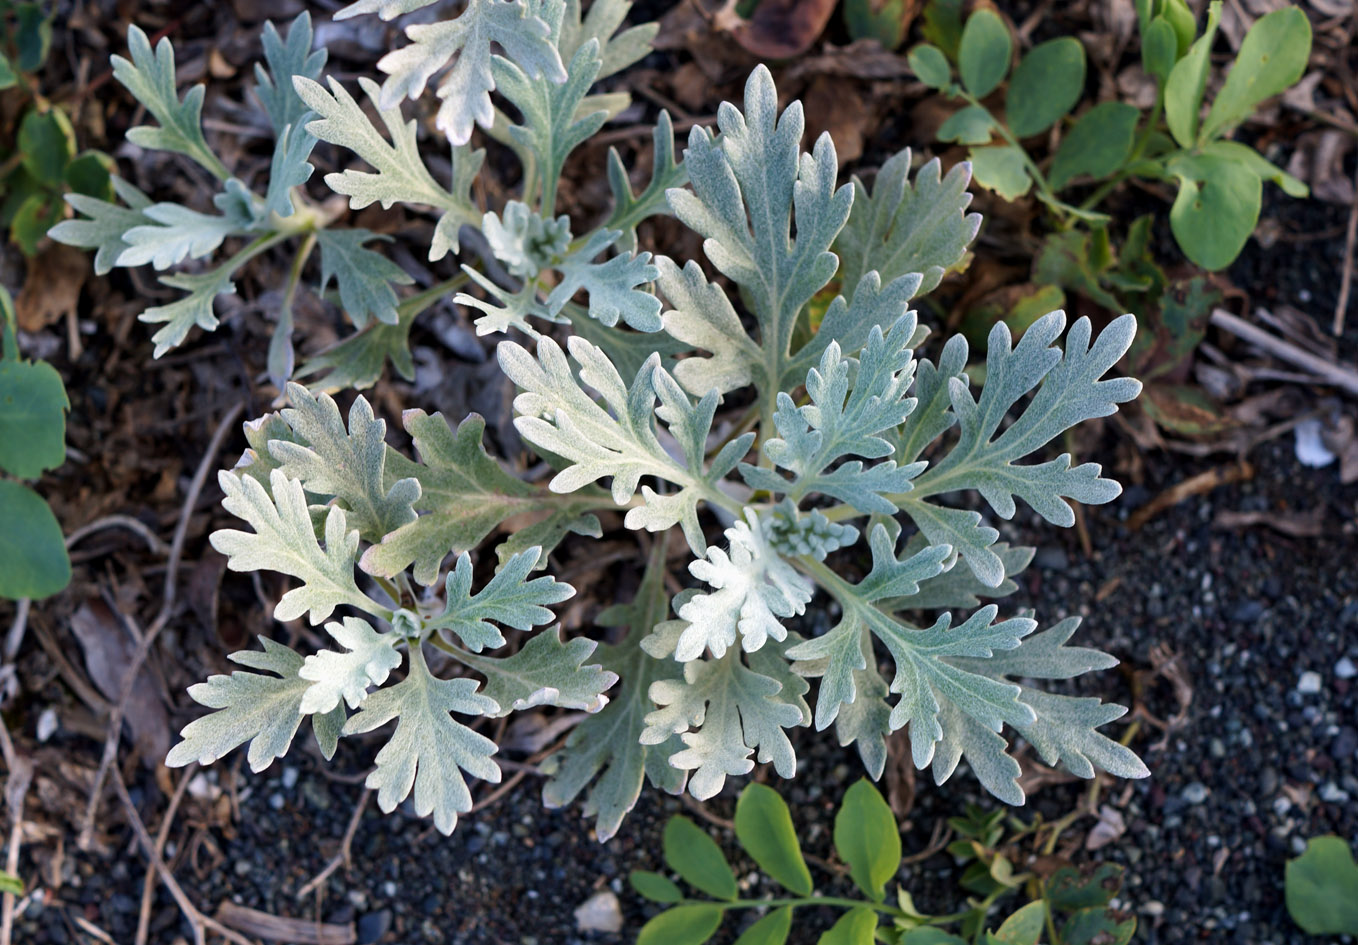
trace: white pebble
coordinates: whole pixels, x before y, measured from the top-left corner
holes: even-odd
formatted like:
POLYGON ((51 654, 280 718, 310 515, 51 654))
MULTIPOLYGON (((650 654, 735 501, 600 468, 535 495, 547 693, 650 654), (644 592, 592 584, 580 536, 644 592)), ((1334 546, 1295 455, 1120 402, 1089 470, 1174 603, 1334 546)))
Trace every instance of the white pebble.
POLYGON ((36 728, 36 735, 40 743, 46 743, 56 732, 59 726, 59 720, 55 709, 49 706, 40 713, 36 728))
POLYGON ((594 894, 574 911, 578 930, 582 932, 598 932, 617 933, 622 929, 623 918, 618 897, 612 890, 606 889, 594 894))
POLYGON ((1358 674, 1358 667, 1349 657, 1345 656, 1340 659, 1335 665, 1334 672, 1337 678, 1344 679, 1349 679, 1358 674))
POLYGON ((1322 689, 1323 683, 1321 675, 1314 671, 1305 671, 1300 675, 1296 690, 1299 694, 1308 695, 1318 694, 1322 689))
POLYGON ((281 780, 284 788, 290 790, 295 787, 299 779, 299 771, 296 767, 288 766, 283 769, 281 780))

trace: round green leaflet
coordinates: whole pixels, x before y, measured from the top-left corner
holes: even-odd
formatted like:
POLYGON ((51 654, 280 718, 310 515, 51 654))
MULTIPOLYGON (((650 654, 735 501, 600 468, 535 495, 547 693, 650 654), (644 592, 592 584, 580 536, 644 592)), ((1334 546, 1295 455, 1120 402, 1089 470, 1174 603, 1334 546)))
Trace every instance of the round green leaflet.
POLYGON ((47 597, 63 589, 70 581, 70 569, 60 525, 46 502, 34 491, 14 481, 0 479, 0 521, 5 524, 0 530, 0 597, 16 599, 47 597))
POLYGON ((1012 132, 1019 138, 1040 134, 1069 112, 1079 100, 1083 92, 1086 69, 1085 51, 1080 42, 1072 37, 1063 37, 1039 44, 1023 57, 1012 76, 1006 98, 1006 120, 1012 132))
POLYGON ((792 892, 806 897, 812 893, 812 880, 800 849, 787 805, 774 789, 762 784, 751 784, 742 793, 737 804, 734 821, 737 839, 763 871, 792 892))
POLYGON ((1012 53, 1012 41, 1007 27, 998 14, 988 9, 980 9, 969 18, 964 29, 959 49, 958 65, 963 84, 972 95, 982 99, 996 88, 1008 72, 1012 53))

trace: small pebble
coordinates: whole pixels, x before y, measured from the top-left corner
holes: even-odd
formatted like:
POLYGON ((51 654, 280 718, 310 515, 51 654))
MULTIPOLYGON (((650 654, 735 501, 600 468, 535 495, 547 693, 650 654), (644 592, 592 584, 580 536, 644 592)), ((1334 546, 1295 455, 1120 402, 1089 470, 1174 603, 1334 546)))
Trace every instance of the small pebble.
POLYGON ((623 919, 619 899, 611 889, 605 889, 593 895, 574 911, 577 927, 581 932, 600 932, 617 933, 622 929, 623 919))
POLYGON ((392 925, 392 914, 390 910, 384 909, 377 912, 366 914, 359 918, 356 928, 357 940, 360 945, 375 945, 386 933, 392 925))
POLYGON ((281 780, 284 788, 290 790, 295 787, 299 779, 299 770, 295 767, 290 766, 283 769, 281 780))
POLYGON ((268 802, 271 808, 275 810, 281 810, 284 808, 286 801, 284 797, 281 793, 274 793, 269 798, 268 802))
POLYGON ((1322 800, 1328 803, 1343 803, 1348 801, 1350 796, 1348 792, 1342 789, 1336 783, 1331 781, 1326 783, 1320 788, 1319 795, 1322 800))
POLYGON ((1193 782, 1184 788, 1181 796, 1184 801, 1191 805, 1195 805, 1202 804, 1207 798, 1209 794, 1208 788, 1200 782, 1193 782))
POLYGON ((1306 671, 1301 674, 1296 688, 1296 692, 1303 695, 1310 695, 1317 694, 1322 690, 1323 684, 1322 678, 1319 673, 1312 671, 1306 671))
POLYGON ((1350 679, 1358 674, 1358 668, 1350 657, 1345 656, 1336 663, 1333 671, 1338 679, 1350 679))

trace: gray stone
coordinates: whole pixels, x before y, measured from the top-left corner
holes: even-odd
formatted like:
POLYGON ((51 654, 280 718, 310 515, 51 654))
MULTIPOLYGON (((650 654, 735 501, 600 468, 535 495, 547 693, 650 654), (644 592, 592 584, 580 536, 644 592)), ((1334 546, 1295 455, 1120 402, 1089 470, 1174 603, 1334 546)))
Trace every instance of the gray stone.
POLYGON ((1184 801, 1191 805, 1198 805, 1203 803, 1207 798, 1209 794, 1208 788, 1200 782, 1193 782, 1184 788, 1181 795, 1184 801))
POLYGON ((1311 695, 1318 694, 1323 689, 1323 680, 1319 673, 1309 670, 1302 673, 1299 678, 1296 688, 1296 692, 1303 695, 1311 695))

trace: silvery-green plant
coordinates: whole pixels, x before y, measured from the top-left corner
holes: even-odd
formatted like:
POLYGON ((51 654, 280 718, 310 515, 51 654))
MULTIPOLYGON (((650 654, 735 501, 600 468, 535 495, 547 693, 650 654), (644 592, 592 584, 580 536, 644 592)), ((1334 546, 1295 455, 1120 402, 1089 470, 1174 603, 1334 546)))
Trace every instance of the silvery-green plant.
MULTIPOLYGON (((1078 619, 1042 630, 1027 616, 1001 618, 993 601, 1011 593, 1032 549, 1010 548, 960 495, 976 494, 1002 519, 1015 515, 1017 497, 1058 526, 1075 522, 1069 502, 1106 503, 1120 491, 1094 464, 1072 465, 1071 456, 1020 463, 1079 422, 1111 414, 1140 389, 1132 378, 1104 378, 1132 342, 1133 317, 1118 318, 1096 337, 1086 318, 1067 327, 1061 311, 1038 320, 1015 345, 1003 324, 991 334, 983 385, 971 384, 966 340, 954 337, 931 358, 916 354, 927 335, 909 304, 962 262, 981 221, 967 212, 969 168, 926 163, 912 178, 908 151, 884 164, 871 191, 857 179, 842 187, 830 137, 803 153, 801 104, 780 111, 771 74, 759 67, 747 82, 743 109, 723 103, 716 132, 694 127, 682 164, 674 160, 669 123, 661 118, 651 183, 637 195, 616 156, 608 169, 616 204, 605 224, 579 237, 553 207, 564 155, 600 126, 616 101, 587 93, 601 71, 644 52, 635 27, 609 42, 627 7, 605 0, 584 16, 561 0, 524 3, 566 65, 564 77, 491 56, 490 77, 520 117, 480 112, 473 32, 439 46, 465 44, 445 88, 524 163, 522 198, 482 212, 478 226, 502 275, 466 270, 482 294, 460 294, 484 333, 522 331, 531 345, 502 341, 498 362, 517 388, 515 428, 553 472, 545 484, 516 478, 484 449, 484 420, 405 412, 417 459, 385 444, 386 425, 359 396, 345 418, 330 395, 290 383, 287 408, 246 424, 249 448, 236 469, 220 474, 226 509, 247 525, 211 536, 233 571, 272 570, 296 579, 273 616, 324 625, 335 647, 306 656, 272 640, 231 657, 246 668, 191 688, 192 697, 216 711, 189 724, 168 763, 211 762, 244 743, 255 771, 284 754, 307 718, 327 758, 340 738, 396 724, 368 780, 388 812, 408 797, 446 833, 472 804, 464 775, 497 781, 496 744, 464 722, 549 704, 588 713, 546 766, 545 802, 561 806, 582 795, 601 838, 613 835, 645 783, 706 799, 760 760, 790 778, 797 767, 789 729, 832 726, 876 778, 885 766, 887 734, 908 726, 914 761, 942 784, 964 758, 986 789, 1012 804, 1024 800, 1005 727, 1078 776, 1147 774, 1133 753, 1098 730, 1126 710, 1030 686, 1112 666, 1111 656, 1068 644, 1078 619), (614 510, 650 547, 634 598, 598 614, 599 636, 564 639, 550 611, 575 589, 539 571, 566 535, 600 536, 599 513, 614 510), (702 237, 706 258, 738 292, 730 294, 698 265, 636 252, 636 222, 668 211, 702 237), (683 542, 684 568, 669 574, 670 545, 683 542), (546 333, 554 322, 570 323, 563 344, 546 333), (501 627, 527 634, 515 652, 501 627), (481 551, 503 529, 494 560, 481 551), (693 584, 670 600, 668 584, 693 584)), ((356 204, 407 202, 440 210, 430 253, 452 252, 461 222, 475 215, 433 199, 445 192, 467 201, 480 154, 454 144, 453 189, 444 192, 424 167, 415 132, 373 82, 364 84, 391 136, 380 135, 340 83, 295 77, 307 133, 350 149, 376 170, 333 173, 326 183, 356 204)), ((383 61, 398 90, 418 92, 417 73, 404 48, 383 61)), ((394 1, 356 6, 390 14, 412 6, 394 1)), ((454 115, 442 125, 455 136, 471 126, 454 115)))

